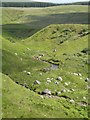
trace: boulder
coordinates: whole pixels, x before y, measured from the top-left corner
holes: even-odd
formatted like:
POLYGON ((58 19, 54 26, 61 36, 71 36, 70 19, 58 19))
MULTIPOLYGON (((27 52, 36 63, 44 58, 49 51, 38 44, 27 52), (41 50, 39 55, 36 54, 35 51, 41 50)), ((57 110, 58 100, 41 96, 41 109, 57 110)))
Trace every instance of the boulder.
POLYGON ((60 83, 56 81, 55 84, 59 84, 60 83))
POLYGON ((47 80, 48 83, 51 83, 51 80, 47 80))
POLYGON ((66 91, 67 90, 63 89, 62 88, 61 93, 66 92, 66 91))
POLYGON ((32 72, 27 72, 27 75, 30 75, 31 73, 32 72))
POLYGON ((57 79, 57 80, 62 81, 62 77, 59 76, 57 79))
POLYGON ((42 95, 43 94, 51 95, 51 91, 47 89, 46 89, 42 91, 42 95))
POLYGON ((16 56, 19 54, 15 53, 16 56))
POLYGON ((76 73, 72 73, 76 76, 78 76, 78 74, 76 73))
POLYGON ((72 98, 70 101, 70 103, 74 103, 75 102, 72 98))
POLYGON ((41 82, 37 80, 33 83, 36 84, 40 84, 41 82))
POLYGON ((69 84, 65 82, 65 85, 68 86, 69 84))
POLYGON ((80 76, 82 76, 82 74, 80 73, 77 74, 80 76))
POLYGON ((87 79, 86 77, 85 82, 89 82, 90 80, 88 77, 87 79))

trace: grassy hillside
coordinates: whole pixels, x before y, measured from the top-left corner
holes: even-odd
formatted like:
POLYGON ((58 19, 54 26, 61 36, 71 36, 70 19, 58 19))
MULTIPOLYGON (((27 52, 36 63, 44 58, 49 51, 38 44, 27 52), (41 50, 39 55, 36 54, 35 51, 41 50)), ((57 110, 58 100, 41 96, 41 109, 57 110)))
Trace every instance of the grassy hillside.
POLYGON ((82 118, 82 116, 86 117, 88 115, 85 113, 85 109, 83 106, 81 110, 80 107, 70 103, 69 100, 64 100, 66 99, 62 97, 60 98, 48 98, 46 97, 42 98, 42 96, 38 95, 35 93, 26 88, 16 84, 8 77, 4 75, 3 76, 3 108, 3 118, 35 118, 53 118, 57 116, 57 117, 61 117, 62 115, 62 118, 73 117, 77 117, 82 118), (73 108, 75 107, 76 109, 73 108))
POLYGON ((90 55, 90 50, 88 47, 88 35, 90 35, 90 30, 87 24, 71 24, 74 23, 87 23, 87 6, 61 6, 63 7, 57 6, 59 7, 41 8, 30 9, 12 8, 3 8, 3 34, 1 38, 2 40, 2 48, 0 48, 2 51, 2 58, 3 62, 2 65, 3 81, 2 79, 3 85, 3 118, 63 118, 87 118, 88 116, 87 110, 88 110, 88 90, 89 86, 88 83, 89 82, 88 75, 89 75, 88 68, 90 65, 88 58, 90 55), (45 90, 50 92, 45 95, 45 90), (69 24, 59 24, 61 23, 71 23, 69 24))
POLYGON ((47 26, 51 24, 71 24, 88 23, 88 6, 75 6, 71 5, 73 6, 61 6, 45 8, 13 8, 3 8, 2 12, 3 12, 2 20, 3 22, 3 36, 11 41, 13 41, 25 39, 29 37, 38 31, 47 26), (14 13, 14 17, 13 15, 14 13))
MULTIPOLYGON (((58 105, 57 101, 62 98, 64 101, 64 106, 62 101, 62 103, 59 103, 65 107, 61 107, 59 108, 65 109, 66 113, 62 111, 62 114, 55 109, 53 107, 53 112, 54 112, 51 116, 51 114, 48 115, 47 109, 44 109, 43 114, 47 113, 46 117, 77 117, 87 117, 87 99, 86 99, 88 94, 87 87, 87 82, 84 80, 87 78, 88 74, 87 57, 88 57, 86 53, 80 52, 82 51, 86 48, 88 47, 88 38, 87 34, 89 34, 88 26, 84 25, 51 25, 43 29, 31 37, 19 43, 18 42, 14 43, 11 42, 3 38, 3 73, 7 75, 11 78, 18 84, 25 87, 26 88, 31 90, 40 95, 41 95, 43 90, 48 88, 51 92, 51 96, 42 96, 44 97, 50 101, 48 104, 52 104, 56 106, 58 105), (58 64, 58 69, 57 69, 50 67, 54 64, 58 64), (63 80, 61 82, 56 79, 60 76, 61 76, 63 80), (34 84, 36 80, 40 80, 41 84, 34 84), (70 103, 70 100, 74 100, 74 103, 70 103), (56 48, 56 52, 52 51, 56 48), (55 99, 55 103, 51 100, 55 99), (71 115, 70 111, 73 111, 71 115), (47 62, 42 62, 45 61, 47 62)), ((12 113, 8 112, 8 117, 12 115, 18 116, 17 113, 12 113)), ((44 115, 40 115, 40 113, 35 117, 45 117, 44 115)), ((37 108, 42 110, 42 107, 35 105, 37 108)), ((33 117, 33 113, 31 116, 27 114, 25 115, 28 117, 33 117)), ((3 113, 5 113, 4 117, 7 117, 6 115, 6 111, 3 113)), ((11 103, 9 100, 6 104, 11 103)), ((6 106, 5 101, 3 106, 6 106)), ((25 117, 24 113, 22 117, 25 117)), ((28 106, 28 102, 26 102, 26 103, 28 106)), ((36 99, 32 97, 34 100, 36 99)), ((27 93, 26 96, 28 97, 27 93)), ((51 106, 50 109, 52 109, 51 106)), ((8 108, 7 111, 9 111, 8 108)), ((11 105, 10 108, 11 110, 11 105)), ((48 109, 50 112, 49 108, 48 109)))

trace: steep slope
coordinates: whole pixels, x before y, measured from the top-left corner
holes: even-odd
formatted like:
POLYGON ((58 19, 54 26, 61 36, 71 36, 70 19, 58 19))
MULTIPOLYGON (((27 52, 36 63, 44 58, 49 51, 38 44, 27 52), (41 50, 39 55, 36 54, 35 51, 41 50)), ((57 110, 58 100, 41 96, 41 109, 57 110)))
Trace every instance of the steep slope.
POLYGON ((3 110, 3 118, 35 118, 54 118, 59 117, 59 118, 78 117, 80 118, 87 117, 87 113, 86 115, 85 111, 86 110, 83 106, 81 110, 80 107, 75 104, 71 104, 67 99, 66 101, 63 97, 61 98, 49 98, 44 96, 44 98, 41 97, 43 96, 38 95, 35 93, 26 88, 16 84, 8 77, 4 75, 2 77, 4 78, 2 80, 3 84, 3 96, 2 98, 3 102, 2 106, 3 106, 2 112, 3 110), (74 108, 75 106, 75 110, 74 108))
MULTIPOLYGON (((88 27, 87 25, 78 25, 80 24, 74 25, 61 25, 57 24, 59 25, 51 25, 41 30, 31 37, 20 42, 13 43, 3 38, 3 73, 7 75, 15 82, 20 85, 24 87, 25 91, 34 91, 35 97, 29 98, 34 100, 34 103, 31 104, 33 110, 31 114, 26 113, 28 107, 26 107, 25 106, 25 110, 26 111, 22 110, 19 112, 23 115, 19 115, 13 111, 13 113, 6 114, 6 112, 10 111, 12 107, 13 106, 15 105, 10 106, 10 110, 7 108, 4 115, 4 117, 10 117, 14 116, 19 117, 35 117, 34 115, 34 111, 35 111, 36 117, 55 117, 55 118, 62 117, 60 118, 70 117, 74 118, 77 117, 82 118, 86 118, 87 116, 87 103, 88 89, 87 91, 88 81, 87 77, 88 75, 88 56, 86 48, 88 49, 88 36, 89 32, 88 27), (46 89, 50 90, 51 94, 52 95, 44 95, 42 94, 44 89, 46 89), (35 82, 39 80, 39 84, 35 82), (38 101, 35 100, 37 97, 38 101), (39 113, 36 112, 39 111, 39 113), (21 112, 24 111, 23 113, 21 112), (45 114, 46 116, 43 115, 45 114)), ((24 102, 26 106, 28 106, 29 103, 28 98, 28 93, 24 92, 26 97, 24 102)), ((10 99, 6 100, 9 102, 6 102, 5 97, 3 104, 4 108, 8 103, 12 103, 14 101, 10 99)), ((5 96, 7 96, 7 92, 4 91, 3 94, 5 93, 5 96)), ((16 88, 19 91, 22 91, 22 89, 16 88)), ((13 88, 14 87, 10 86, 9 90, 13 88)), ((18 93, 14 94, 16 95, 20 95, 18 91, 18 93)), ((11 93, 11 97, 14 98, 14 97, 11 93)), ((4 89, 7 89, 6 85, 4 89)), ((14 100, 15 101, 17 97, 16 96, 14 100)), ((17 86, 18 88, 18 85, 14 85, 17 86)), ((22 100, 21 95, 20 97, 22 100)), ((13 93, 15 92, 14 90, 13 93)))

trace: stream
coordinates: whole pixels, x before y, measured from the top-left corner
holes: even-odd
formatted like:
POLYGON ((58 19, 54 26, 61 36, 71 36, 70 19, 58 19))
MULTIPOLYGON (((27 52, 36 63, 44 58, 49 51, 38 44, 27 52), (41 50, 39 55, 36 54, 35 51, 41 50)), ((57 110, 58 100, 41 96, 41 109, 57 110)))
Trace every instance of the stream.
POLYGON ((50 69, 55 70, 56 70, 60 67, 59 66, 58 64, 54 64, 50 63, 51 67, 50 65, 50 69))

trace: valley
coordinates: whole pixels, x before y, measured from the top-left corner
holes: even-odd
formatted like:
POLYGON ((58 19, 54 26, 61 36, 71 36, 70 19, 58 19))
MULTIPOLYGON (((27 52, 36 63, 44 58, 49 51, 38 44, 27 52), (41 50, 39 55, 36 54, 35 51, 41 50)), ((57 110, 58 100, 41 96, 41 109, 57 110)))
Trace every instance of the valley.
POLYGON ((2 48, 0 48, 2 51, 2 87, 3 85, 2 92, 3 93, 2 100, 2 106, 3 118, 88 118, 88 112, 90 108, 88 106, 88 92, 90 79, 89 78, 89 71, 88 71, 90 64, 89 58, 90 54, 90 50, 88 46, 88 41, 89 43, 88 37, 90 34, 90 29, 88 26, 88 7, 80 5, 70 6, 57 6, 45 8, 2 8, 2 14, 3 12, 2 21, 3 19, 2 26, 2 30, 3 32, 1 37, 0 35, 0 39, 2 39, 2 48))

